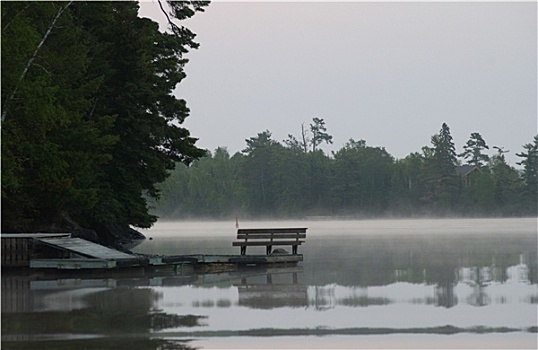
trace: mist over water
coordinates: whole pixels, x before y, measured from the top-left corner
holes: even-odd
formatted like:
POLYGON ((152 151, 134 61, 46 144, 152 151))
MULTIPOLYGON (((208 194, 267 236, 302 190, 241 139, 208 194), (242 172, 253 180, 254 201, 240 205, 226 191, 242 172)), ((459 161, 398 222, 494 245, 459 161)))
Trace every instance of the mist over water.
MULTIPOLYGON (((331 235, 359 235, 372 234, 381 235, 389 233, 394 234, 416 234, 421 233, 432 235, 441 233, 454 234, 467 234, 474 233, 493 234, 500 233, 505 234, 536 233, 537 227, 537 218, 463 219, 452 218, 448 219, 385 219, 363 220, 328 220, 324 219, 298 220, 244 220, 238 219, 239 228, 292 227, 308 227, 308 236, 320 234, 324 236, 331 235)), ((235 219, 231 217, 230 221, 159 221, 151 229, 141 230, 144 234, 153 236, 155 238, 161 236, 187 237, 192 236, 233 237, 235 230, 235 219)))
MULTIPOLYGON (((23 320, 34 327, 3 327, 2 340, 23 348, 34 340, 55 337, 57 344, 72 345, 74 341, 88 348, 101 348, 103 343, 91 347, 97 336, 117 344, 126 341, 134 348, 347 348, 536 348, 538 290, 536 218, 522 219, 452 219, 343 221, 339 220, 239 221, 239 228, 288 227, 308 227, 306 243, 299 247, 299 253, 304 255, 304 261, 295 267, 250 269, 220 273, 193 274, 185 272, 170 276, 128 276, 112 279, 91 278, 21 281, 19 277, 2 275, 2 322, 13 325, 23 320), (57 318, 57 328, 43 327, 43 321, 57 318), (14 281, 27 287, 23 293, 14 287, 14 281), (128 323, 115 317, 120 314, 135 321, 128 323), (15 304, 12 293, 25 296, 15 304), (16 336, 25 341, 14 342, 16 336)), ((154 239, 143 242, 135 251, 153 254, 239 254, 239 247, 231 247, 236 235, 235 220, 218 222, 160 222, 144 233, 154 239)), ((264 254, 265 247, 249 247, 246 254, 264 254)))

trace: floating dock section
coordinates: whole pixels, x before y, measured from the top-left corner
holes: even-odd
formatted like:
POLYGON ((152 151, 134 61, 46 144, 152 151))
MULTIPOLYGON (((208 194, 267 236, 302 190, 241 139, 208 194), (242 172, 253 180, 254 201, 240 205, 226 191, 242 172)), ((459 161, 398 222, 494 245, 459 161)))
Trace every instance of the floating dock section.
POLYGON ((115 250, 80 238, 63 237, 61 238, 41 238, 37 240, 47 246, 83 256, 89 258, 108 260, 116 260, 133 259, 132 255, 115 250))
POLYGON ((34 259, 30 261, 30 267, 35 268, 81 269, 109 269, 124 266, 124 267, 145 265, 145 259, 113 249, 80 238, 63 237, 59 238, 38 238, 37 241, 43 245, 50 248, 69 253, 72 257, 67 259, 63 258, 55 259, 34 259))

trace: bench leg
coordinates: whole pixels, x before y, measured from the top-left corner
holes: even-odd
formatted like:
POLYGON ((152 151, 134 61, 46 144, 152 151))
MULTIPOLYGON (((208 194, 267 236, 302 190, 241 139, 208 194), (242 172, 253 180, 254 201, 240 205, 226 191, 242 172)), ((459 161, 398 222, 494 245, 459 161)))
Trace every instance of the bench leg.
POLYGON ((266 245, 266 254, 269 255, 270 255, 272 250, 272 246, 268 245, 267 247, 266 245))
POLYGON ((292 254, 296 255, 297 253, 297 251, 298 245, 293 245, 292 248, 292 254))
POLYGON ((241 246, 241 255, 245 255, 246 253, 246 246, 241 246))

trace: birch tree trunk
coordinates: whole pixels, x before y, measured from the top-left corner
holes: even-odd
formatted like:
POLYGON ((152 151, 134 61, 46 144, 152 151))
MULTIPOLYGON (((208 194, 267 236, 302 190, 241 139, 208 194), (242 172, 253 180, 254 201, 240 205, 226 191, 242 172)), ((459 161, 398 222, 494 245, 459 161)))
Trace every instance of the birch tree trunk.
POLYGON ((40 42, 37 46, 29 60, 27 62, 13 90, 6 100, 2 109, 1 122, 3 123, 5 119, 8 109, 9 104, 16 94, 19 86, 21 82, 25 77, 25 76, 32 65, 40 50, 49 36, 56 23, 58 19, 67 8, 71 5, 73 1, 69 1, 64 7, 60 7, 54 18, 52 19, 51 23, 40 42))

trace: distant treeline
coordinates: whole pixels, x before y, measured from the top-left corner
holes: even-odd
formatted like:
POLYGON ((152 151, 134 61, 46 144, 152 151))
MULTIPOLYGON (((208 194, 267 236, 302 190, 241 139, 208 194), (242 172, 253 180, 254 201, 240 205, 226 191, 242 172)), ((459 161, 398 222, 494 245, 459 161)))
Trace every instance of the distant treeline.
POLYGON ((219 148, 188 167, 179 163, 168 179, 159 187, 162 192, 161 200, 154 203, 156 214, 164 218, 209 217, 213 218, 228 217, 235 215, 257 217, 345 216, 351 217, 451 215, 470 216, 532 216, 537 215, 538 135, 529 143, 523 145, 523 151, 519 154, 521 171, 507 164, 503 148, 497 146, 491 157, 486 153, 489 147, 479 133, 472 133, 461 154, 456 154, 455 147, 448 125, 443 124, 438 134, 431 136, 431 146, 426 146, 402 159, 395 159, 382 147, 370 147, 364 140, 356 141, 351 139, 338 151, 326 154, 317 147, 323 142, 332 143, 332 137, 327 133, 323 119, 315 118, 307 131, 304 126, 299 140, 291 135, 281 143, 272 139, 268 130, 246 140, 246 149, 231 156, 225 148, 219 148))

